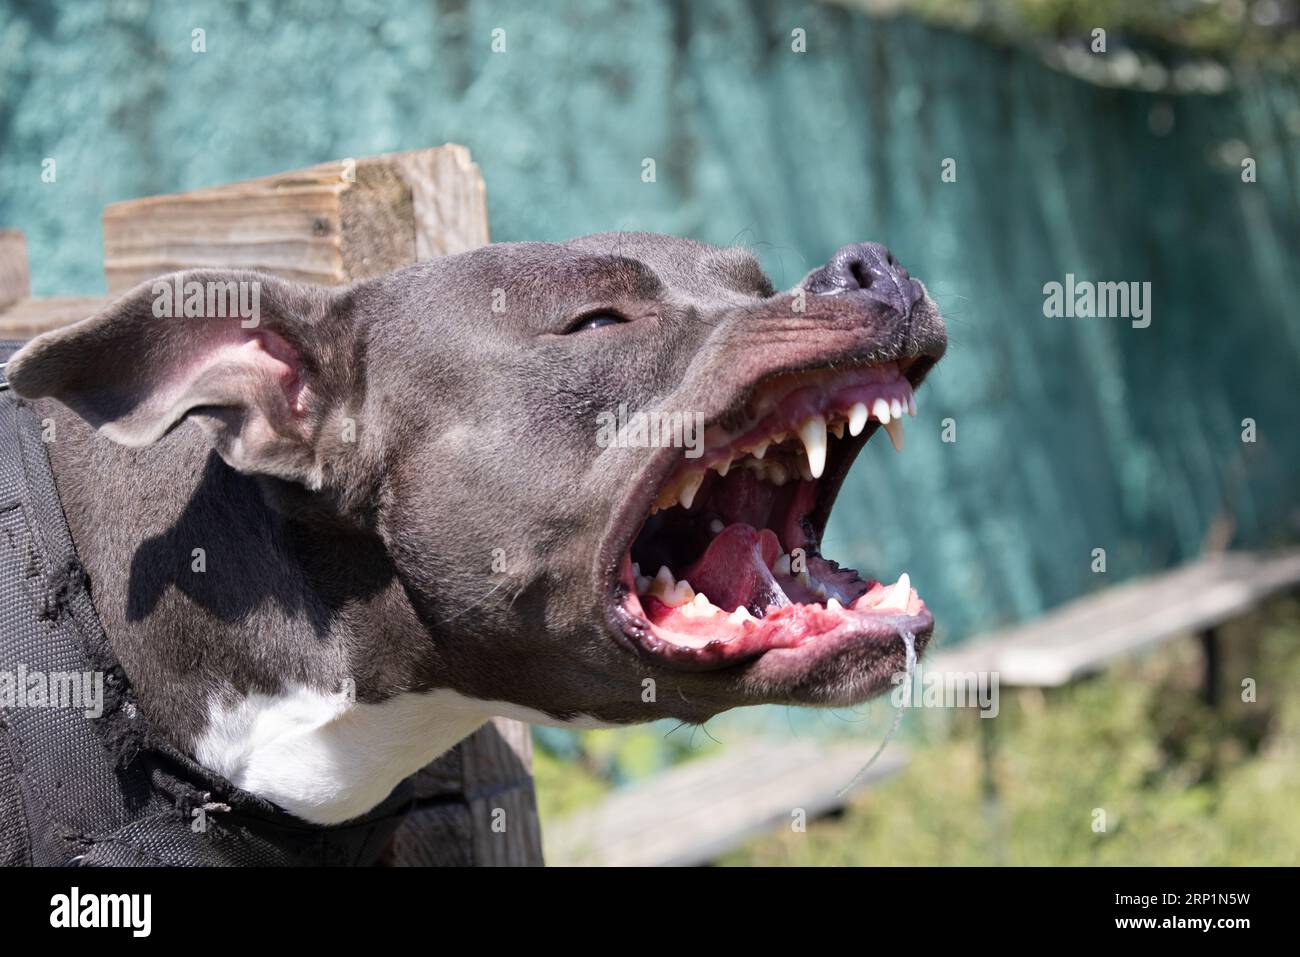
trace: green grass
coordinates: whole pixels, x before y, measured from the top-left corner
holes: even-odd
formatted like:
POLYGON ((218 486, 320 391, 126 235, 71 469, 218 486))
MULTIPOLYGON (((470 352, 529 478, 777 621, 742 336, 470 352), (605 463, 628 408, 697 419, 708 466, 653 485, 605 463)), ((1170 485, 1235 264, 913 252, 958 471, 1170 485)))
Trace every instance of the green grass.
MULTIPOLYGON (((1211 709, 1200 697, 1200 649, 1194 641, 1179 639, 1143 658, 1124 662, 1095 678, 1050 692, 1002 690, 1000 717, 989 721, 968 712, 908 711, 905 722, 913 759, 902 773, 862 794, 842 815, 809 823, 806 833, 783 829, 727 855, 721 863, 731 865, 985 864, 1154 865, 1300 865, 1300 602, 1287 599, 1223 628, 1220 705, 1211 709), (993 731, 992 800, 987 796, 981 731, 993 731), (1243 701, 1242 680, 1255 680, 1256 701, 1243 701), (1103 811, 1105 830, 1093 829, 1103 811)), ((595 801, 616 782, 642 777, 669 763, 705 755, 715 746, 705 735, 640 728, 620 732, 583 732, 578 760, 563 760, 539 751, 536 770, 543 823, 595 801)), ((859 736, 868 754, 889 716, 879 710, 859 736)))

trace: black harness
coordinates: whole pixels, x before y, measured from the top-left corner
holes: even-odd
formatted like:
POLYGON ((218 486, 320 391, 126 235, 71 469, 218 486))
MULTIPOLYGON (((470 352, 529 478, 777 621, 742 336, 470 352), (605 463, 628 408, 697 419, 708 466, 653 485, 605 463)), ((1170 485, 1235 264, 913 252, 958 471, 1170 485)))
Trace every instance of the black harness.
MULTIPOLYGON (((411 782, 403 782, 383 804, 357 820, 333 827, 313 826, 212 774, 170 745, 136 708, 131 688, 112 652, 93 605, 89 581, 79 562, 57 493, 39 423, 29 406, 9 390, 0 364, 0 865, 366 865, 378 862, 413 801, 411 782), (76 681, 102 681, 102 715, 88 718, 85 697, 72 707, 50 689, 71 688, 76 681)), ((0 363, 7 362, 20 343, 0 343, 0 363)))

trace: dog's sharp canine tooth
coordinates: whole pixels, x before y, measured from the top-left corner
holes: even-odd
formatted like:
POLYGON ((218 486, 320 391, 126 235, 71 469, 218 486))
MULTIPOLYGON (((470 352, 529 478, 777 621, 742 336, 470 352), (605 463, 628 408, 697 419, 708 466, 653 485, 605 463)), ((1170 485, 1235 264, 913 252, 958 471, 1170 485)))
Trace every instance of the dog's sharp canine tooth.
POLYGON ((877 398, 872 405, 872 414, 876 418, 883 424, 887 424, 891 421, 891 416, 888 402, 883 398, 877 398))
POLYGON ((909 603, 911 587, 909 574, 904 572, 882 600, 874 606, 877 611, 890 610, 905 611, 909 603))
POLYGON ((852 436, 857 436, 861 434, 866 424, 870 417, 870 411, 864 402, 857 402, 851 406, 849 414, 849 431, 852 436))
POLYGON ((901 418, 888 421, 884 426, 896 451, 901 453, 903 446, 903 427, 901 418))
POLYGON ((828 442, 826 421, 822 415, 818 414, 806 420, 799 428, 799 434, 805 448, 808 462, 813 478, 820 478, 824 471, 826 460, 828 442))
POLYGON ((689 510, 693 503, 695 496, 703 482, 704 476, 704 472, 697 472, 691 474, 686 480, 679 494, 678 500, 683 508, 689 510))

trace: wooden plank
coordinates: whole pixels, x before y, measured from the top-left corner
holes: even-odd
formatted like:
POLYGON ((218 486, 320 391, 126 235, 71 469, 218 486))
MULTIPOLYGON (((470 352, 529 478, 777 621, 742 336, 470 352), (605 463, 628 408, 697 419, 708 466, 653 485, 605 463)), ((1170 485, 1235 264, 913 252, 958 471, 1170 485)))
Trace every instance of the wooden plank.
POLYGON ((527 724, 496 717, 462 744, 463 778, 464 795, 470 809, 473 825, 473 860, 477 866, 530 866, 543 864, 541 836, 534 786, 531 773, 532 759, 531 729, 527 724))
MULTIPOLYGON (((860 746, 799 740, 790 742, 752 741, 728 747, 720 754, 685 763, 639 785, 616 792, 595 807, 546 827, 547 856, 552 864, 591 866, 688 866, 709 863, 750 838, 792 823, 795 809, 802 809, 809 820, 844 805, 850 798, 837 793, 856 776, 875 748, 869 741, 860 746)), ((895 773, 905 765, 908 756, 902 748, 888 748, 852 790, 858 791, 895 773)))
POLYGON ((21 231, 12 229, 0 229, 0 311, 29 296, 30 288, 29 268, 25 237, 21 231))
POLYGON ((1118 657, 1132 654, 1173 637, 1212 628, 1245 612, 1277 592, 1300 584, 1300 549, 1271 554, 1229 553, 1207 557, 1165 573, 1124 583, 1067 604, 1024 625, 971 640, 968 644, 935 656, 924 665, 931 672, 998 672, 1000 685, 1056 687, 1099 670, 1118 657))
POLYGON ((97 297, 51 297, 36 299, 24 299, 0 311, 0 339, 25 340, 46 331, 78 321, 91 315, 111 302, 111 298, 97 297))
POLYGON ((488 241, 485 189, 480 173, 463 146, 449 144, 435 149, 329 162, 303 170, 221 186, 112 204, 104 210, 105 272, 110 293, 118 293, 158 274, 194 267, 244 268, 325 285, 337 285, 380 275, 420 259, 468 250, 488 241))

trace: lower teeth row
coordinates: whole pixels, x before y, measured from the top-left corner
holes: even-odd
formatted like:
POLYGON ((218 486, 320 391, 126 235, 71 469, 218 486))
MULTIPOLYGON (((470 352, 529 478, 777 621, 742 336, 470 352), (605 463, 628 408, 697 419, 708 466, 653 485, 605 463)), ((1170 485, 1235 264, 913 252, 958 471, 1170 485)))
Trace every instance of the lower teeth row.
MULTIPOLYGON (((705 593, 695 591, 687 579, 676 580, 668 566, 662 566, 653 578, 642 575, 638 564, 634 563, 632 567, 637 594, 652 596, 668 607, 681 608, 684 616, 690 618, 709 616, 726 613, 710 601, 705 593)), ((791 556, 783 553, 774 562, 771 570, 774 574, 793 578, 826 602, 829 609, 840 609, 847 600, 836 588, 830 587, 811 576, 806 568, 796 573, 792 573, 791 556)), ((736 623, 756 619, 742 604, 728 615, 728 620, 736 623)))

